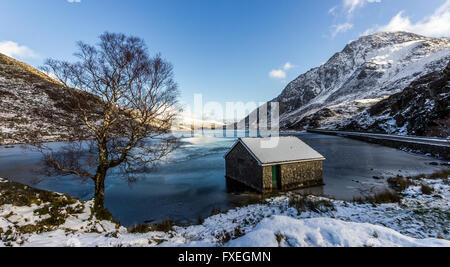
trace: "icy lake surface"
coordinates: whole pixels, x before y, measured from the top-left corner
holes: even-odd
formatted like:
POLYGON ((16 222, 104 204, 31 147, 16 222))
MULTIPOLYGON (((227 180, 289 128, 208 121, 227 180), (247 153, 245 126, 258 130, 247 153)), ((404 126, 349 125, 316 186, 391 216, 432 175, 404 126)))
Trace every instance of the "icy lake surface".
MULTIPOLYGON (((138 180, 131 184, 119 174, 111 174, 106 180, 106 205, 117 219, 125 225, 131 225, 135 223, 152 222, 170 219, 179 224, 197 223, 200 218, 207 216, 215 209, 227 210, 234 207, 242 196, 228 193, 225 180, 225 164, 223 156, 235 141, 235 138, 223 138, 221 133, 210 133, 200 136, 182 138, 182 147, 173 153, 168 160, 151 173, 142 174, 138 180)), ((404 152, 399 150, 340 137, 301 133, 299 137, 327 158, 324 164, 324 174, 325 186, 303 190, 313 193, 326 195, 337 199, 350 200, 355 197, 370 193, 385 186, 385 179, 374 179, 374 177, 388 177, 398 175, 412 175, 437 171, 441 167, 429 165, 439 161, 425 156, 404 152)), ((27 150, 20 146, 10 148, 0 147, 0 177, 23 183, 42 189, 66 193, 84 200, 90 199, 93 194, 93 185, 89 182, 83 182, 72 176, 47 176, 40 160, 41 154, 27 150)))

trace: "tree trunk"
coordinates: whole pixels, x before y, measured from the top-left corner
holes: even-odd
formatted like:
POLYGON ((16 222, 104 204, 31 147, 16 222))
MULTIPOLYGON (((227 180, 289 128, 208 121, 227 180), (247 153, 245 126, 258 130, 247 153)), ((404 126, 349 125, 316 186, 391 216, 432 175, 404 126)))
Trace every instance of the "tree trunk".
POLYGON ((111 213, 104 207, 105 193, 105 187, 104 185, 107 172, 107 168, 103 168, 99 167, 97 171, 97 173, 95 177, 95 185, 94 206, 94 212, 97 219, 101 220, 105 220, 114 221, 114 219, 111 213))
POLYGON ((99 168, 95 177, 95 185, 94 206, 94 211, 97 213, 101 213, 104 209, 104 204, 105 188, 104 184, 106 175, 106 171, 104 171, 99 168))

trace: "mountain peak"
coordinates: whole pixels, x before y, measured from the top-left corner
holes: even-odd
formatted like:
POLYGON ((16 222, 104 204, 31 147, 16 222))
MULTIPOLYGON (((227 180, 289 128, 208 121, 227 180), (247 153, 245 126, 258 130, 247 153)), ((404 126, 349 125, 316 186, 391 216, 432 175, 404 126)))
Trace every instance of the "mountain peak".
POLYGON ((323 121, 323 125, 332 124, 339 120, 345 120, 364 111, 371 105, 390 95, 400 92, 412 82, 420 77, 433 72, 442 71, 450 60, 450 38, 431 38, 408 32, 380 32, 360 38, 348 44, 341 52, 337 53, 324 64, 303 74, 288 84, 279 97, 274 100, 280 102, 281 126, 285 128, 301 128, 309 124, 304 122, 318 113, 329 114, 339 114, 334 120, 323 121))
MULTIPOLYGON (((377 49, 383 47, 395 45, 409 42, 423 40, 421 41, 439 40, 439 38, 431 38, 420 35, 413 33, 401 31, 396 31, 392 32, 379 32, 370 35, 362 36, 359 39, 348 44, 344 50, 351 48, 357 47, 361 47, 361 46, 373 49, 377 49)), ((447 38, 441 38, 444 39, 449 39, 447 38)))
POLYGON ((422 38, 420 39, 427 38, 427 37, 417 34, 409 32, 401 31, 381 31, 370 35, 362 36, 361 37, 361 38, 368 37, 386 38, 390 39, 399 38, 422 38))

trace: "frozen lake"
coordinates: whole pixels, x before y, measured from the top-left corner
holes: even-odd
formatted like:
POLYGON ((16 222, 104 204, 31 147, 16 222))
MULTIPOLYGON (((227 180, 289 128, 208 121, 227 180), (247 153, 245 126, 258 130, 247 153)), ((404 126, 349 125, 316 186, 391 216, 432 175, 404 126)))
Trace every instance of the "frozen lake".
MULTIPOLYGON (((160 221, 170 219, 179 224, 197 223, 199 218, 208 216, 213 209, 227 210, 234 207, 242 196, 228 193, 225 180, 225 164, 223 156, 236 140, 235 138, 223 138, 221 133, 215 134, 211 132, 208 135, 182 138, 182 147, 174 152, 166 162, 150 173, 141 174, 136 182, 131 184, 119 174, 112 173, 106 180, 106 205, 117 219, 127 226, 137 223, 160 221)), ((391 148, 340 137, 301 133, 299 137, 327 158, 324 164, 324 176, 325 186, 303 190, 313 193, 325 195, 339 199, 349 200, 361 195, 385 186, 385 180, 375 180, 373 176, 384 177, 394 176, 398 174, 411 175, 422 173, 431 173, 443 167, 429 165, 440 161, 424 156, 405 152, 391 148)), ((41 154, 27 150, 20 146, 9 148, 0 147, 0 177, 23 183, 37 188, 65 193, 84 200, 90 199, 93 195, 93 186, 90 181, 84 183, 78 178, 71 176, 47 176, 41 162, 41 154)))

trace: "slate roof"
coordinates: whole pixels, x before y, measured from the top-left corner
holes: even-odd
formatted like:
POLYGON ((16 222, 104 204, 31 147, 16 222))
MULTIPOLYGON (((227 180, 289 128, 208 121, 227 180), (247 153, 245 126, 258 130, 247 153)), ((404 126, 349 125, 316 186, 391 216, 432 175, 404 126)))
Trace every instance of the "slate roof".
POLYGON ((269 138, 240 138, 230 150, 230 153, 237 144, 241 143, 258 162, 261 165, 270 165, 290 163, 306 161, 325 160, 325 157, 320 154, 298 138, 293 136, 286 137, 279 137, 275 139, 277 137, 269 138), (272 142, 274 142, 272 146, 272 142))

